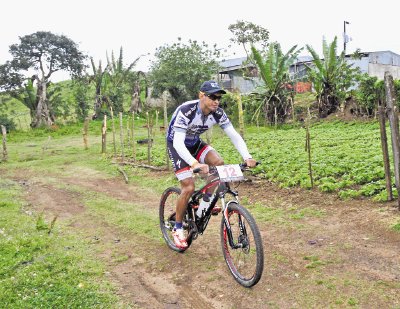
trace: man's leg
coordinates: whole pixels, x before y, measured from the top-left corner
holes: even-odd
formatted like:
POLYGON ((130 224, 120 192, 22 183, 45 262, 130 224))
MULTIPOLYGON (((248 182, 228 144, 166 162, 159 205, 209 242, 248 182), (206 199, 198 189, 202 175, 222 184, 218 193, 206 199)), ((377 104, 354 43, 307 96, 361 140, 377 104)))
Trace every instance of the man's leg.
POLYGON ((181 185, 181 193, 177 201, 176 207, 175 226, 172 234, 174 238, 175 245, 179 248, 183 249, 187 248, 188 245, 186 241, 186 236, 183 229, 183 220, 189 199, 194 191, 194 181, 192 177, 184 179, 180 181, 181 185))
MULTIPOLYGON (((223 165, 224 163, 223 159, 221 157, 218 152, 217 152, 213 149, 208 152, 204 160, 206 164, 210 165, 211 166, 216 166, 223 165)), ((213 194, 218 184, 207 189, 207 194, 208 194, 210 198, 213 194)), ((221 211, 221 207, 216 205, 212 210, 212 214, 216 215, 217 214, 221 211)), ((213 176, 209 176, 211 177, 207 180, 209 181, 213 178, 215 177, 213 176)))
POLYGON ((182 222, 187 206, 189 200, 195 188, 194 180, 192 177, 188 178, 187 178, 180 181, 181 185, 181 193, 177 201, 176 210, 176 221, 178 222, 182 222))
MULTIPOLYGON (((211 166, 216 166, 223 165, 224 163, 223 159, 221 157, 218 152, 213 149, 208 152, 204 160, 206 164, 210 165, 211 166)), ((216 185, 212 187, 211 186, 208 190, 207 188, 207 194, 208 192, 211 196, 215 189, 216 185)), ((209 178, 212 179, 213 177, 209 178)))

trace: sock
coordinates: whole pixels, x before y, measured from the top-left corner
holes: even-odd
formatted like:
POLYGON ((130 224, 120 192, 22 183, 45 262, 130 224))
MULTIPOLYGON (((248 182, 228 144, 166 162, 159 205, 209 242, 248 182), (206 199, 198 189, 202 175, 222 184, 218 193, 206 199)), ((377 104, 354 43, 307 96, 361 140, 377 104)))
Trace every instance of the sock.
POLYGON ((182 229, 183 225, 182 222, 175 222, 175 228, 174 226, 175 231, 177 229, 182 229))

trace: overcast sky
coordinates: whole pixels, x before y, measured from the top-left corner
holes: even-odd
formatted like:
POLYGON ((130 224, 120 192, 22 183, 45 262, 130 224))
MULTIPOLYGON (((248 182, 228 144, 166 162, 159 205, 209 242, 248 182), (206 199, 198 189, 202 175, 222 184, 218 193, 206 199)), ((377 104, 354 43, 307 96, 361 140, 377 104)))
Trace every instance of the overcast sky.
MULTIPOLYGON (((124 48, 124 57, 127 64, 143 54, 154 54, 156 47, 177 42, 177 38, 181 37, 185 43, 190 39, 204 41, 210 45, 216 44, 221 48, 227 48, 233 35, 228 29, 229 25, 241 20, 252 22, 270 31, 270 41, 278 41, 285 52, 294 45, 302 47, 309 43, 320 55, 323 36, 330 43, 336 35, 340 52, 343 47, 343 23, 347 20, 346 32, 353 40, 347 44, 347 52, 351 53, 359 47, 364 52, 390 50, 400 55, 400 35, 399 0, 382 0, 375 2, 356 0, 337 0, 333 1, 317 0, 279 0, 275 1, 261 0, 204 0, 200 1, 180 0, 78 0, 37 0, 33 1, 19 0, 3 0, 1 4, 0 31, 0 65, 11 58, 8 52, 10 44, 19 43, 19 37, 39 31, 49 31, 56 34, 63 34, 79 44, 80 49, 94 58, 96 62, 101 59, 105 62, 105 54, 113 51, 118 54, 120 47, 124 48)), ((228 49, 228 58, 243 57, 245 52, 239 47, 228 49)), ((136 69, 147 70, 151 56, 141 57, 136 69)))

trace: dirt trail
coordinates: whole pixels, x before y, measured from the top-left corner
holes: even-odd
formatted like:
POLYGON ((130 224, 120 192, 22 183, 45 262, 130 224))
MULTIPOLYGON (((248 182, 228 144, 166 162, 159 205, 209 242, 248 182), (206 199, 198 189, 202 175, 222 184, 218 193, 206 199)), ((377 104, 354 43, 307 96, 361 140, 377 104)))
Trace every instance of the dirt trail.
MULTIPOLYGON (((56 215, 77 233, 81 233, 90 240, 90 244, 107 265, 107 277, 118 286, 118 293, 124 302, 138 308, 257 308, 352 307, 374 308, 378 307, 395 308, 400 306, 398 294, 400 274, 400 234, 388 229, 389 223, 400 216, 392 203, 381 206, 366 200, 350 201, 341 201, 331 195, 297 189, 281 189, 267 182, 256 182, 243 184, 238 188, 244 198, 283 212, 287 215, 262 222, 258 220, 264 242, 265 254, 264 274, 259 284, 251 289, 244 289, 235 282, 229 273, 222 256, 218 233, 220 217, 213 218, 205 234, 199 237, 184 255, 170 251, 165 244, 147 242, 136 235, 120 229, 110 224, 107 219, 94 216, 84 207, 79 193, 69 190, 67 186, 78 186, 94 192, 104 193, 117 199, 146 206, 155 212, 160 198, 135 184, 125 185, 121 179, 105 179, 95 173, 76 178, 51 175, 65 190, 42 181, 30 172, 21 170, 12 175, 26 190, 26 197, 32 208, 52 216, 56 215), (294 216, 304 210, 303 215, 298 218, 294 216), (119 261, 115 256, 127 256, 119 261)), ((154 172, 153 177, 161 177, 159 173, 154 172)))

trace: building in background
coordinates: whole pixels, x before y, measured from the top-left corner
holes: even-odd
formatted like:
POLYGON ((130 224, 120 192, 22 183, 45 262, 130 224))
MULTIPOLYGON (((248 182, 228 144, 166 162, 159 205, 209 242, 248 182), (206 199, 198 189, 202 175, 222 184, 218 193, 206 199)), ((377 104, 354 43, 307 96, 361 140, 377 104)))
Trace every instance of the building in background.
POLYGON ((360 59, 353 59, 350 55, 346 55, 347 62, 352 63, 354 66, 359 67, 362 73, 366 73, 371 76, 374 76, 383 81, 385 72, 388 71, 393 77, 393 79, 400 79, 400 55, 390 51, 378 51, 376 52, 363 52, 359 53, 361 57, 360 59))
MULTIPOLYGON (((244 94, 252 92, 256 86, 261 83, 256 66, 246 61, 247 57, 239 57, 241 58, 227 59, 220 62, 221 67, 218 79, 224 88, 230 91, 238 91, 244 94)), ((376 52, 360 52, 361 59, 355 59, 350 55, 346 55, 346 61, 360 68, 361 72, 369 74, 371 76, 375 76, 383 81, 386 70, 390 72, 394 79, 400 79, 400 55, 390 51, 378 51, 376 52)), ((290 66, 289 73, 294 81, 294 88, 297 93, 311 91, 311 84, 305 80, 307 75, 305 64, 312 65, 312 56, 299 56, 294 64, 290 66)))

